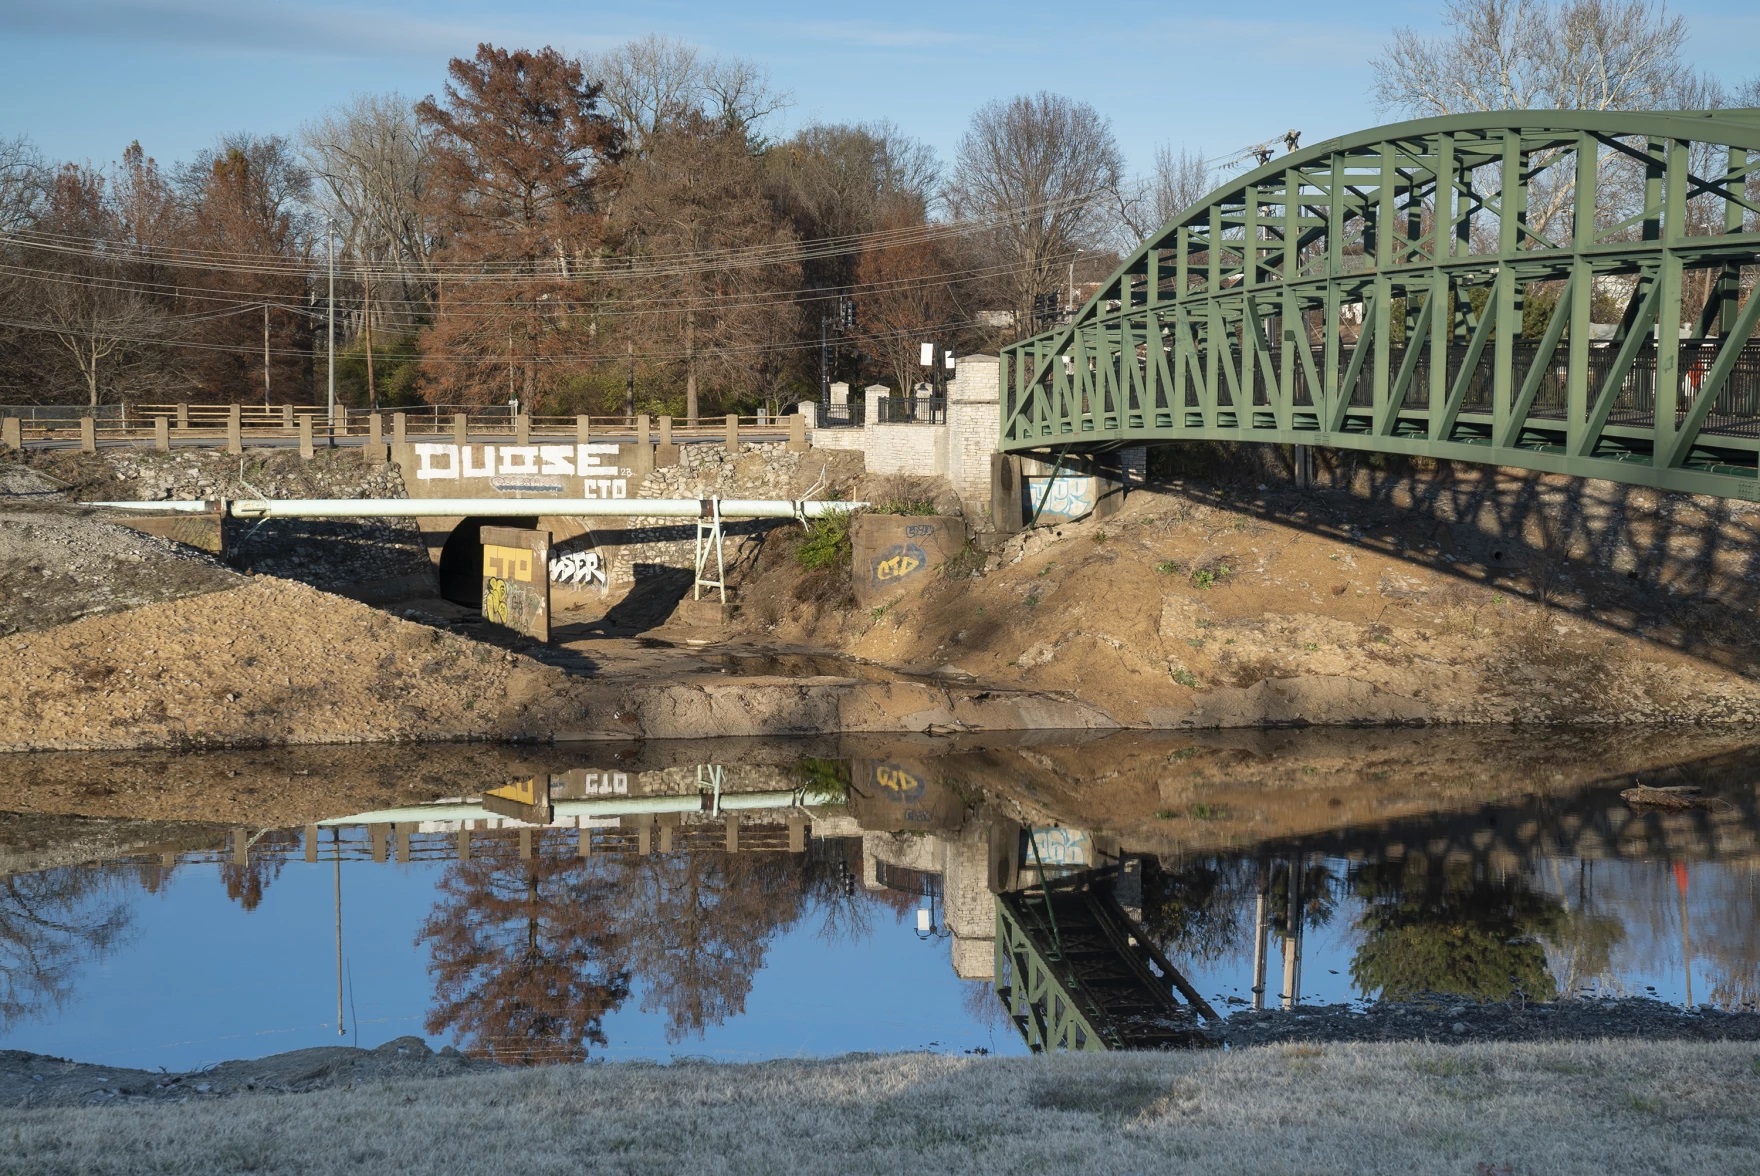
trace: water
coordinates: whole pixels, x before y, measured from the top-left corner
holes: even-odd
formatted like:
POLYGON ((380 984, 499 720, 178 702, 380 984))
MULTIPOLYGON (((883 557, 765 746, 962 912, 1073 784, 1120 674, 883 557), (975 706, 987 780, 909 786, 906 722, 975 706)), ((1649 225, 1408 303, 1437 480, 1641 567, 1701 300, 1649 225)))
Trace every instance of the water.
MULTIPOLYGON (((1090 1016, 1078 1035, 1107 1035, 1117 1009, 1141 993, 1114 980, 1156 951, 1215 1012, 1439 993, 1493 1002, 1626 994, 1751 1011, 1760 995, 1759 741, 1688 734, 1335 733, 924 741, 863 740, 539 749, 342 749, 181 757, 13 757, 0 763, 0 783, 38 811, 0 816, 0 1046, 113 1064, 183 1070, 226 1059, 339 1042, 371 1046, 407 1034, 515 1062, 698 1057, 741 1060, 911 1049, 1022 1054, 1029 1047, 995 985, 998 925, 1004 929, 1003 981, 1021 1017, 1033 954, 1098 960, 1068 982, 1110 1011, 1090 1016), (1617 794, 1634 781, 1701 784, 1708 806, 1676 815, 1634 811, 1617 794), (1031 930, 1048 885, 1054 918, 1031 930), (509 806, 549 796, 551 812, 509 806)), ((1191 1022, 1189 1002, 1175 994, 1150 1022, 1191 1022)))

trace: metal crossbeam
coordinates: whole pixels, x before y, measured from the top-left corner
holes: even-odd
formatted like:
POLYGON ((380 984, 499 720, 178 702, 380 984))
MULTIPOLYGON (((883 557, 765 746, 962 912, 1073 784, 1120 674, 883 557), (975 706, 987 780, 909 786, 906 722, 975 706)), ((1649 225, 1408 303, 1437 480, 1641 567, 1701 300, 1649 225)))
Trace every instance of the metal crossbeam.
POLYGON ((1334 139, 1264 165, 1184 211, 1146 240, 1068 324, 1003 349, 1001 447, 1005 452, 1093 454, 1136 445, 1205 439, 1315 445, 1480 462, 1760 501, 1760 320, 1760 109, 1662 112, 1492 112, 1419 120, 1334 139), (1538 298, 1547 313, 1525 316, 1524 307, 1538 298))

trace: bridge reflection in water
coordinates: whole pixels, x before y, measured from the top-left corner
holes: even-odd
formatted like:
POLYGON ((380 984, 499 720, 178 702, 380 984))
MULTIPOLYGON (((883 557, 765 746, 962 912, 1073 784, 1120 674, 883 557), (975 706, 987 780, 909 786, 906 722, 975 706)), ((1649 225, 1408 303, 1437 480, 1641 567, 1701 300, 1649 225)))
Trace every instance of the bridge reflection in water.
MULTIPOLYGON (((1308 765, 1341 762, 1341 735, 1267 744, 1263 755, 1146 735, 1066 747, 1051 744, 742 765, 664 764, 626 772, 569 769, 482 782, 484 791, 531 804, 530 821, 468 795, 272 829, 134 822, 130 841, 91 857, 92 821, 73 817, 65 852, 36 827, 31 855, 0 814, 0 874, 57 921, 14 947, 90 964, 117 950, 119 923, 87 902, 125 878, 158 895, 193 865, 217 866, 228 897, 261 921, 270 884, 301 858, 324 868, 274 892, 321 898, 314 922, 327 925, 349 867, 348 906, 337 905, 336 1027, 341 1025, 342 955, 367 950, 341 937, 343 915, 382 903, 381 878, 433 879, 434 896, 408 929, 430 958, 430 1032, 452 1031, 468 1049, 513 1062, 577 1060, 606 1047, 610 1026, 636 1006, 664 1015, 668 1043, 761 1013, 746 998, 772 968, 798 1004, 798 950, 767 961, 765 945, 799 924, 860 947, 868 966, 904 954, 923 960, 911 929, 967 983, 967 1020, 1037 1050, 1202 1048, 1234 1010, 1444 993, 1450 1000, 1538 1000, 1650 992, 1676 1003, 1752 1009, 1760 994, 1760 757, 1750 748, 1638 774, 1521 775, 1490 756, 1485 786, 1463 787, 1454 765, 1474 763, 1471 747, 1454 747, 1446 793, 1414 767, 1389 773, 1406 735, 1381 733, 1333 779, 1308 765), (1633 809, 1618 794, 1634 780, 1705 785, 1708 806, 1675 814, 1633 809), (1203 809, 1170 810, 1184 774, 1205 781, 1203 809)), ((853 1022, 905 1008, 916 1026, 928 989, 874 991, 868 975, 839 978, 838 1015, 853 1022)), ((1411 752, 1430 768, 1445 760, 1453 735, 1410 736, 1411 752)), ((66 998, 79 971, 67 964, 45 1009, 66 998)), ((0 971, 13 927, 0 918, 0 971)), ((886 1048, 922 1047, 912 1036, 886 1048)))

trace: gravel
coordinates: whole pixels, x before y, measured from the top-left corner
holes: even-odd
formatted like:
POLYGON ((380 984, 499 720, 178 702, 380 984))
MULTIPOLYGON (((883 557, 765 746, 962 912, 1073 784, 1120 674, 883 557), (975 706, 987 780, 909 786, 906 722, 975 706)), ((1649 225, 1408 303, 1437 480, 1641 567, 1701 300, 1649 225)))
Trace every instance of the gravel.
POLYGON ((1711 1006, 1687 1009, 1646 998, 1587 998, 1541 1003, 1475 1003, 1444 996, 1427 999, 1359 1005, 1301 1006, 1294 1010, 1235 1011, 1228 1016, 1218 1035, 1231 1047, 1300 1042, 1373 1042, 1418 1041, 1457 1044, 1473 1042, 1529 1042, 1621 1038, 1702 1041, 1730 1040, 1760 1041, 1760 1012, 1726 1012, 1711 1006))

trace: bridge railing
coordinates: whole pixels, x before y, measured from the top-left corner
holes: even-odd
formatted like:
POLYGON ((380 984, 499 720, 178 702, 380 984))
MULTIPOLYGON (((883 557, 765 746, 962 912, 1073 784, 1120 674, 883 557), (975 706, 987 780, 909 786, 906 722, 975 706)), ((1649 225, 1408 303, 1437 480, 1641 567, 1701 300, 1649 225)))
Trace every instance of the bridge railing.
POLYGON ((182 441, 227 440, 236 432, 240 441, 270 439, 284 443, 308 426, 314 436, 360 438, 372 435, 375 414, 382 439, 389 442, 400 430, 404 436, 457 436, 461 429, 467 437, 610 437, 667 442, 779 440, 793 436, 797 423, 782 416, 742 415, 703 417, 695 423, 663 416, 513 415, 503 406, 424 405, 387 409, 374 414, 337 405, 333 425, 326 405, 203 404, 186 402, 69 406, 0 406, 8 437, 16 433, 20 443, 63 443, 76 439, 110 443, 152 443, 162 427, 171 439, 182 441))

